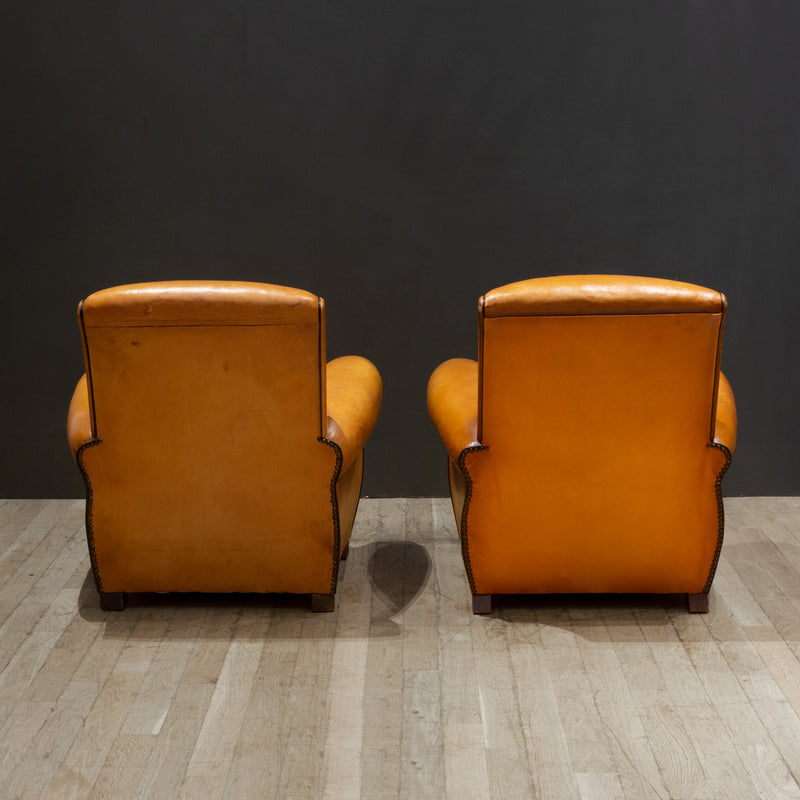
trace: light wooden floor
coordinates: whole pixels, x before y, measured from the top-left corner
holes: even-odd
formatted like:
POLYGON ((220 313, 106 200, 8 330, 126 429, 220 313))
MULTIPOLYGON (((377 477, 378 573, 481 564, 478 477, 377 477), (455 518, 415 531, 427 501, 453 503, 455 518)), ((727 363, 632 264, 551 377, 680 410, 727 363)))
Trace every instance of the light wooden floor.
POLYGON ((0 798, 98 798, 285 799, 552 798, 704 799, 800 798, 800 498, 727 499, 727 534, 708 615, 688 615, 681 598, 539 598, 500 607, 491 618, 473 617, 449 504, 443 500, 364 500, 333 613, 313 615, 299 602, 278 598, 143 598, 122 613, 100 612, 86 556, 82 501, 0 501, 0 798))

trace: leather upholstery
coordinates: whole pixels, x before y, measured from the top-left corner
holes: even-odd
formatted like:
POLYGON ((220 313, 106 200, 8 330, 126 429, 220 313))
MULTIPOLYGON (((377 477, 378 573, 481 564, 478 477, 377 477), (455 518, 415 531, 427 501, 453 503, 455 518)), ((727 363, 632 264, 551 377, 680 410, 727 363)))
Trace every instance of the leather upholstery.
POLYGON ((371 363, 363 358, 352 356, 333 360, 327 364, 327 403, 326 436, 337 443, 342 451, 343 459, 342 470, 346 471, 361 452, 376 422, 382 395, 381 378, 371 363))
POLYGON ((467 359, 451 359, 438 367, 431 376, 428 386, 428 407, 447 451, 453 460, 457 460, 463 450, 478 444, 478 362, 467 359))
POLYGON ((87 533, 95 578, 100 593, 169 591, 335 593, 339 557, 346 549, 356 511, 363 467, 362 451, 376 421, 382 395, 381 377, 369 360, 348 356, 325 364, 324 300, 302 290, 246 282, 176 281, 117 287, 97 292, 80 304, 79 313, 87 371, 76 387, 68 415, 68 440, 87 484, 87 533))
POLYGON ((721 293, 683 283, 645 278, 591 275, 533 279, 490 291, 479 303, 479 362, 457 359, 443 363, 430 377, 427 407, 448 452, 451 492, 472 594, 587 592, 707 593, 716 568, 723 528, 720 482, 735 446, 736 414, 732 390, 718 367, 726 304, 721 293))

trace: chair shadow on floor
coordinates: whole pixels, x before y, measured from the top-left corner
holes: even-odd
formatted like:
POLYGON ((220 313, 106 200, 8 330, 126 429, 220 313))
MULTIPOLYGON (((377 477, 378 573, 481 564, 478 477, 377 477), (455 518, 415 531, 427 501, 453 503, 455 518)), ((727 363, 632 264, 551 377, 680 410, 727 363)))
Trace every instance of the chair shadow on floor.
POLYGON ((192 625, 187 624, 183 633, 181 615, 186 623, 212 608, 219 619, 219 638, 227 638, 238 617, 244 612, 249 617, 264 615, 264 637, 277 636, 322 638, 366 635, 382 637, 402 635, 401 626, 393 619, 412 603, 428 585, 432 570, 431 560, 425 546, 411 542, 382 541, 351 548, 350 556, 341 566, 334 614, 311 614, 308 595, 287 594, 175 592, 169 593, 130 593, 127 608, 121 612, 101 610, 92 574, 88 569, 79 593, 78 611, 86 622, 105 624, 104 636, 138 638, 137 627, 143 618, 170 617, 169 636, 174 641, 196 637, 192 625), (370 604, 370 615, 362 627, 337 626, 338 619, 347 619, 348 605, 353 602, 370 604), (298 622, 294 630, 276 630, 277 622, 298 622), (365 569, 368 586, 358 584, 365 569), (315 623, 300 630, 303 621, 315 623))
POLYGON ((373 595, 372 602, 372 628, 384 624, 394 626, 399 634, 399 627, 392 619, 413 603, 428 584, 432 569, 431 559, 425 547, 413 542, 384 541, 372 543, 368 546, 371 550, 368 562, 368 573, 373 595))

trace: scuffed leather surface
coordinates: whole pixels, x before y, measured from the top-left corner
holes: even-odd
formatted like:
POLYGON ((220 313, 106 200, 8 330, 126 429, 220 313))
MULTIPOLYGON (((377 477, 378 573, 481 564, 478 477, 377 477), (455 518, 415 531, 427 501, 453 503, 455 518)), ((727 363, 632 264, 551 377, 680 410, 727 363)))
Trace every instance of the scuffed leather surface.
POLYGON ((372 363, 363 357, 344 356, 327 363, 327 437, 338 444, 342 451, 343 459, 342 472, 347 471, 364 446, 376 423, 382 399, 382 382, 379 372, 372 363))
MULTIPOLYGON (((714 568, 721 523, 717 501, 717 480, 728 464, 724 451, 710 447, 715 383, 726 299, 718 293, 685 284, 626 278, 614 289, 614 276, 572 276, 565 279, 535 279, 488 293, 483 304, 481 364, 473 366, 469 383, 467 367, 441 365, 430 379, 428 399, 430 412, 451 459, 449 469, 454 509, 462 533, 465 562, 474 593, 641 592, 703 592, 714 568), (482 419, 467 425, 468 409, 477 414, 480 390, 482 419), (482 445, 462 455, 459 470, 455 462, 466 445, 482 445), (469 441, 480 430, 480 442, 469 441), (531 300, 541 288, 544 297, 531 300)), ((723 376, 717 399, 716 432, 730 444, 735 437, 735 413, 732 394, 723 376)))
POLYGON ((238 326, 243 325, 318 324, 318 298, 308 291, 268 284, 236 281, 210 281, 187 280, 125 285, 98 291, 86 299, 83 304, 86 327, 112 326, 116 327, 218 325, 238 326))
POLYGON ((733 391, 725 375, 720 372, 714 433, 714 441, 727 447, 732 454, 735 450, 737 435, 737 414, 733 391))
POLYGON ((91 417, 89 399, 86 375, 84 374, 77 383, 70 403, 67 420, 67 433, 68 441, 73 457, 82 446, 93 439, 91 427, 91 417))
POLYGON ((690 284, 661 279, 611 275, 575 275, 537 278, 510 284, 488 292, 485 297, 485 317, 529 315, 584 315, 599 314, 718 313, 722 311, 724 300, 719 292, 690 284))
MULTIPOLYGON (((334 490, 348 536, 360 486, 359 458, 338 476, 345 483, 333 486, 338 452, 320 439, 324 414, 324 312, 321 300, 303 291, 259 284, 184 281, 106 290, 90 297, 81 306, 89 368, 88 392, 79 385, 69 423, 71 446, 80 440, 81 421, 93 399, 99 444, 81 451, 80 458, 92 499, 89 513, 98 575, 104 592, 170 591, 331 593, 336 573, 334 490)), ((375 421, 346 419, 350 428, 371 428, 375 421)))
POLYGON ((468 447, 477 445, 478 417, 478 361, 466 359, 451 359, 440 365, 430 377, 427 389, 427 405, 430 416, 440 436, 451 459, 457 461, 461 452, 468 447))

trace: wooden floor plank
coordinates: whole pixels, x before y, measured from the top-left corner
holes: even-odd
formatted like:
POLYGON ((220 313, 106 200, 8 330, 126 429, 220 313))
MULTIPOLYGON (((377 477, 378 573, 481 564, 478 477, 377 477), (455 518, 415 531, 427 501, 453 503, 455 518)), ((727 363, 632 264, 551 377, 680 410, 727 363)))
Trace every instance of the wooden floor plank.
POLYGON ((475 678, 483 731, 487 774, 491 797, 500 800, 504 797, 531 797, 534 793, 532 778, 525 766, 527 759, 526 748, 507 637, 507 624, 500 618, 486 619, 473 615, 471 621, 472 652, 475 665, 475 678))
MULTIPOLYGON (((303 622, 303 633, 289 690, 281 734, 282 742, 282 767, 278 782, 278 797, 321 797, 324 793, 324 750, 331 699, 331 668, 333 657, 335 619, 326 614, 303 622)), ((232 800, 239 795, 231 794, 232 800)))
POLYGON ((668 797, 640 711, 640 698, 651 699, 662 691, 663 683, 656 664, 650 655, 634 609, 621 609, 599 620, 594 615, 592 626, 574 626, 579 635, 578 645, 592 691, 595 709, 605 731, 605 740, 615 768, 614 773, 619 778, 618 785, 608 780, 609 773, 589 773, 599 777, 599 784, 591 783, 580 786, 582 794, 595 784, 604 791, 618 791, 625 797, 658 800, 668 797))
POLYGON ((233 640, 231 644, 205 718, 187 768, 187 777, 210 778, 226 778, 230 769, 255 674, 264 643, 233 640))
POLYGON ((89 612, 99 619, 110 618, 104 623, 106 632, 95 639, 73 677, 73 681, 94 686, 94 702, 82 726, 44 795, 48 797, 81 800, 89 796, 95 783, 103 773, 102 782, 113 781, 113 772, 103 771, 110 761, 124 722, 130 709, 134 704, 162 637, 169 624, 169 615, 131 609, 130 613, 105 615, 99 612, 93 603, 89 612))
POLYGON ((490 794, 484 725, 478 692, 478 683, 472 645, 470 596, 461 562, 460 549, 453 529, 434 546, 434 561, 437 566, 436 589, 439 595, 439 613, 437 624, 440 647, 442 744, 446 794, 447 798, 489 798, 490 794))
POLYGON ((261 798, 361 798, 371 800, 528 797, 549 800, 800 799, 800 498, 727 498, 727 530, 707 615, 693 615, 675 598, 528 597, 502 604, 488 617, 474 616, 451 504, 446 498, 362 499, 347 561, 341 568, 335 613, 314 615, 300 603, 277 600, 143 598, 120 613, 101 611, 89 568, 81 502, 69 500, 0 501, 0 797, 52 800, 128 797, 134 800, 261 798))
POLYGON ((116 800, 120 797, 132 797, 154 745, 155 736, 147 734, 121 734, 116 739, 87 800, 116 800))
POLYGON ((405 671, 403 682, 403 729, 400 755, 401 763, 400 786, 400 797, 428 798, 435 800, 446 796, 442 733, 441 725, 442 701, 441 675, 438 670, 405 671))
POLYGON ((569 800, 578 796, 578 789, 557 700, 543 652, 535 634, 535 617, 531 615, 530 625, 534 628, 533 634, 524 638, 517 633, 509 645, 516 689, 519 700, 522 730, 525 737, 528 770, 535 788, 535 797, 550 798, 554 800, 569 800))
POLYGON ((342 797, 356 797, 360 794, 361 778, 361 754, 364 743, 365 689, 367 668, 370 607, 363 603, 345 601, 339 604, 336 637, 331 664, 329 690, 331 702, 323 753, 324 789, 323 797, 330 800, 342 797))
POLYGON ((167 716, 155 741, 146 764, 141 772, 136 791, 132 798, 136 800, 172 800, 180 796, 186 770, 213 696, 215 685, 192 683, 181 681, 174 695, 167 716))

